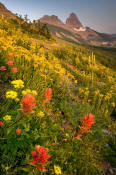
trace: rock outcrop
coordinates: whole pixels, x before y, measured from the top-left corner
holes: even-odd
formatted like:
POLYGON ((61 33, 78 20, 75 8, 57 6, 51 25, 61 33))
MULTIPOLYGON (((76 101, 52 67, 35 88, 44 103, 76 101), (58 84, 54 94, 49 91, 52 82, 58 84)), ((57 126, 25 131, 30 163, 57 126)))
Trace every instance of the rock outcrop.
POLYGON ((46 15, 39 19, 40 21, 40 22, 44 23, 48 23, 54 25, 58 26, 57 25, 59 26, 60 25, 64 25, 62 21, 56 16, 55 15, 51 15, 51 16, 46 15))
POLYGON ((83 26, 79 20, 76 14, 75 13, 71 13, 69 17, 68 19, 67 17, 66 24, 66 25, 71 26, 71 27, 79 29, 79 28, 83 28, 83 26))

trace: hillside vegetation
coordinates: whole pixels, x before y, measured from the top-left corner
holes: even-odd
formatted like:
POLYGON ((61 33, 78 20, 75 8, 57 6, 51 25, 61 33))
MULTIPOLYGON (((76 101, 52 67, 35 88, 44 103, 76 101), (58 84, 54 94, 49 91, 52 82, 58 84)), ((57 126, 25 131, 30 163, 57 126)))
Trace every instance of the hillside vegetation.
POLYGON ((72 175, 96 175, 115 174, 116 156, 116 83, 116 49, 97 48, 58 40, 56 41, 34 28, 33 24, 29 29, 28 23, 22 24, 16 20, 6 19, 3 15, 0 19, 0 174, 5 175, 37 175, 42 174, 49 175, 53 174, 72 175))

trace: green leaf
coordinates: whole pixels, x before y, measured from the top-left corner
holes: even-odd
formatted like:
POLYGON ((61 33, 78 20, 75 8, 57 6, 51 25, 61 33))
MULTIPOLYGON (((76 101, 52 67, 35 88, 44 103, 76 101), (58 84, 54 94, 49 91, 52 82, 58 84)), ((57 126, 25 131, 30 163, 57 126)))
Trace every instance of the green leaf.
POLYGON ((7 131, 7 135, 9 135, 12 130, 12 126, 11 128, 8 128, 7 131))

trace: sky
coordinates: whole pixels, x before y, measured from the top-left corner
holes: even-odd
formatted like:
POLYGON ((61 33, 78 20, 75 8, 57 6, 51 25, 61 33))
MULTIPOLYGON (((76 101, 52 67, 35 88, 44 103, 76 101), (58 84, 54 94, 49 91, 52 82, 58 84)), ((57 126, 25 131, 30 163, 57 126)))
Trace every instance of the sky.
POLYGON ((116 34, 116 0, 0 0, 6 7, 14 13, 17 13, 22 15, 23 17, 26 13, 27 14, 30 20, 38 19, 45 15, 54 15, 58 16, 65 24, 66 19, 69 15, 70 13, 75 12, 78 17, 83 25, 86 26, 90 27, 95 30, 99 32, 107 33, 116 34))

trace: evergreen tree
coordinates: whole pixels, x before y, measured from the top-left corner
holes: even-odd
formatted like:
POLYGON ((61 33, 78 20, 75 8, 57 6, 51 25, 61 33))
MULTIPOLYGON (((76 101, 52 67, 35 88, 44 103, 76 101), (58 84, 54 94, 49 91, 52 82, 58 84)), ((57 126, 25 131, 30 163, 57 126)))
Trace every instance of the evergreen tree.
POLYGON ((29 19, 28 20, 28 15, 26 13, 24 16, 24 21, 28 23, 29 19))

